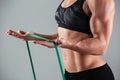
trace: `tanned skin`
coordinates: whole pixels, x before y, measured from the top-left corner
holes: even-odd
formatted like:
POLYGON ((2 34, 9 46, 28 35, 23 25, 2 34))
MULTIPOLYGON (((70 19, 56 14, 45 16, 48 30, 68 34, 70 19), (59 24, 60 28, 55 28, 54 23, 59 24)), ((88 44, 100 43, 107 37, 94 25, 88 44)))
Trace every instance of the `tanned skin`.
MULTIPOLYGON (((32 33, 34 34, 42 36, 46 38, 55 40, 58 44, 62 51, 62 57, 64 66, 67 71, 71 73, 75 72, 79 72, 85 70, 98 67, 103 65, 107 62, 104 60, 103 60, 101 56, 105 53, 109 44, 110 39, 112 32, 114 17, 115 9, 114 4, 114 0, 85 0, 84 4, 83 5, 83 9, 86 14, 87 15, 92 14, 90 20, 90 28, 93 35, 93 37, 87 34, 75 31, 74 31, 60 27, 58 27, 58 32, 52 35, 45 35, 36 33, 32 33)), ((8 30, 7 33, 9 35, 13 36, 17 38, 26 40, 30 40, 37 44, 38 44, 51 48, 55 47, 54 46, 53 44, 46 41, 42 41, 31 37, 28 37, 26 32, 20 30, 17 32, 16 32, 12 30, 8 30)), ((62 4, 60 5, 64 8, 66 8, 73 4, 77 0, 64 0, 62 4)))

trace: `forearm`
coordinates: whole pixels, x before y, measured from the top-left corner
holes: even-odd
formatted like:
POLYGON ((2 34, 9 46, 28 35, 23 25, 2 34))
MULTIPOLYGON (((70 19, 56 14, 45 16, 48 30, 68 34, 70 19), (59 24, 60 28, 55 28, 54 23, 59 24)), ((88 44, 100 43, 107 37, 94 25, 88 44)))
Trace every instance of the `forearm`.
POLYGON ((88 38, 90 39, 86 39, 79 42, 75 45, 74 49, 82 54, 95 55, 101 55, 105 52, 107 45, 105 42, 97 38, 88 38))
POLYGON ((57 33, 50 35, 46 35, 37 33, 33 33, 39 36, 41 36, 48 39, 56 39, 58 37, 58 33, 57 33))

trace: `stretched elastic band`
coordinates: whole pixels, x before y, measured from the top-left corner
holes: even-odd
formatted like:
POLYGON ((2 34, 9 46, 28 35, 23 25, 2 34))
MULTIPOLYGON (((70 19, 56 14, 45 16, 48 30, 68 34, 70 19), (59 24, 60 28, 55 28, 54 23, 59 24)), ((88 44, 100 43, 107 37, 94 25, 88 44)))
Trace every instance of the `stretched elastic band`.
MULTIPOLYGON (((55 48, 58 61, 61 73, 62 77, 62 80, 65 80, 64 71, 63 72, 62 62, 60 56, 60 55, 57 44, 56 45, 55 41, 47 39, 43 37, 33 34, 28 34, 28 36, 40 39, 41 40, 43 40, 53 43, 55 48)), ((36 80, 36 77, 34 68, 33 64, 30 50, 28 41, 26 41, 27 48, 28 52, 31 65, 32 71, 34 78, 34 80, 36 80)))
POLYGON ((26 44, 27 48, 30 61, 32 70, 33 75, 34 79, 35 80, 36 80, 36 77, 34 67, 31 55, 31 53, 28 41, 26 41, 26 44))

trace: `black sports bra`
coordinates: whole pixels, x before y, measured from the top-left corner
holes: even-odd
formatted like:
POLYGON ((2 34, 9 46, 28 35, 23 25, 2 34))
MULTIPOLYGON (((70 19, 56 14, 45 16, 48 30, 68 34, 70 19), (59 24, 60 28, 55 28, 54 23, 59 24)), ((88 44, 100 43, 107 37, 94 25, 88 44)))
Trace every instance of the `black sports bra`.
POLYGON ((90 29, 90 24, 89 23, 91 14, 90 16, 87 16, 83 10, 82 6, 83 7, 84 0, 77 0, 77 1, 73 3, 73 4, 66 8, 63 8, 61 5, 63 1, 62 1, 60 5, 57 9, 55 14, 55 18, 58 24, 58 27, 61 27, 72 30, 85 33, 91 35, 92 35, 92 33, 90 29))

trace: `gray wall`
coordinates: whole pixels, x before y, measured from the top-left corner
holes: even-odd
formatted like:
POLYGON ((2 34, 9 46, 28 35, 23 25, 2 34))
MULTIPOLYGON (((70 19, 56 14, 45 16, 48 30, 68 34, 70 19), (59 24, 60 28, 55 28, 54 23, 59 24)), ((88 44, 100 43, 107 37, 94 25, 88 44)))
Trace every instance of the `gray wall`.
MULTIPOLYGON (((16 30, 21 29, 27 31, 32 31, 45 34, 51 34, 56 32, 57 30, 57 25, 54 19, 54 13, 56 9, 60 2, 61 1, 53 0, 45 0, 39 1, 41 0, 0 0, 0 80, 33 80, 33 75, 32 77, 31 69, 27 53, 25 42, 6 35, 5 32, 7 29, 11 29, 16 30)), ((54 49, 49 49, 45 47, 39 45, 35 45, 32 43, 30 43, 32 55, 35 67, 35 69, 37 77, 38 80, 61 80, 61 77, 58 64, 57 61, 56 55, 54 49)), ((111 67, 112 68, 116 78, 116 80, 119 80, 120 78, 119 73, 120 75, 120 63, 119 65, 120 55, 120 47, 119 43, 120 39, 119 35, 120 29, 119 24, 120 26, 120 9, 118 9, 119 7, 120 2, 117 2, 120 0, 116 0, 116 12, 114 26, 113 32, 110 43, 109 47, 106 54, 104 56, 108 63, 111 67)))

